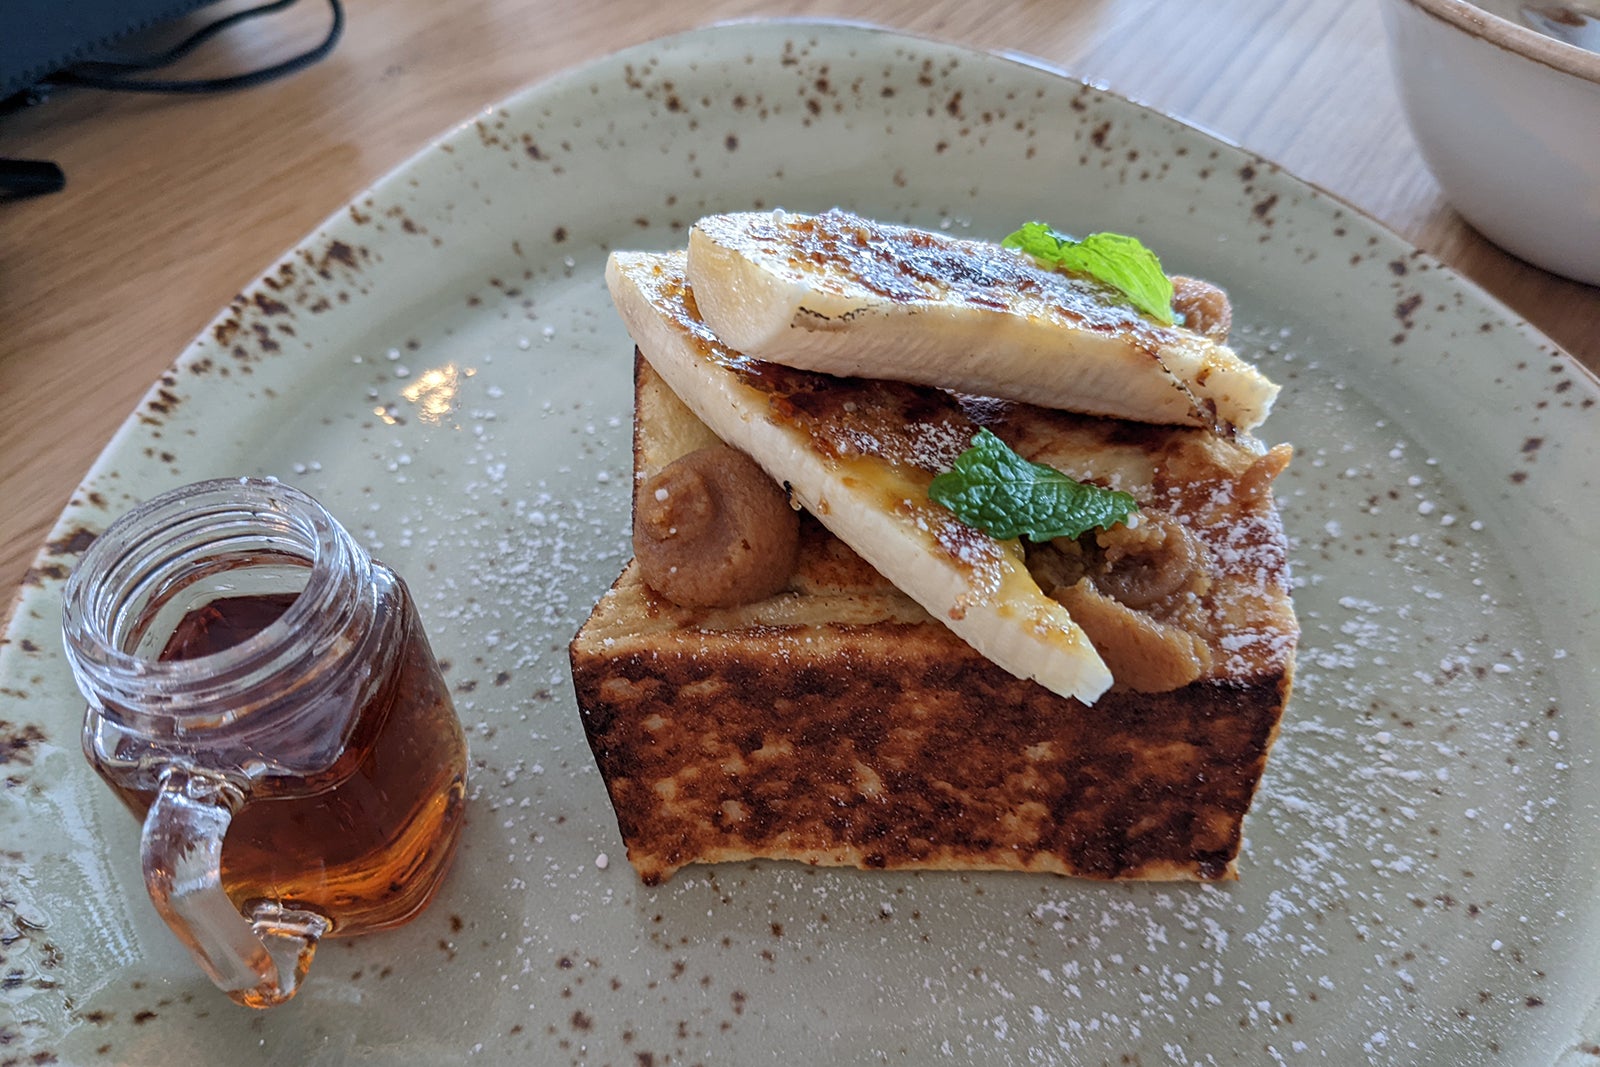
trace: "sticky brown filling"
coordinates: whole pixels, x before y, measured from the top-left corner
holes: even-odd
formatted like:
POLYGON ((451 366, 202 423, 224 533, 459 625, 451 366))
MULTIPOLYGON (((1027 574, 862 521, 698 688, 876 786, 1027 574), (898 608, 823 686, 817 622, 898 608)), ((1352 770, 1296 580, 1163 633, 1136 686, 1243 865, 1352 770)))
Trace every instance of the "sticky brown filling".
POLYGON ((1232 315, 1230 301, 1225 291, 1210 282, 1183 276, 1172 276, 1171 281, 1174 288, 1172 307, 1182 317, 1185 328, 1203 335, 1219 344, 1225 343, 1231 328, 1232 315))
POLYGON ((726 607, 761 600, 783 590, 795 570, 799 540, 799 519, 783 492, 750 457, 724 444, 688 453, 666 467, 642 487, 636 499, 633 543, 645 582, 671 601, 687 607, 726 607))
POLYGON ((1119 685, 1140 692, 1163 692, 1186 685, 1205 674, 1213 666, 1209 646, 1196 632, 1198 601, 1210 587, 1204 547, 1172 516, 1150 508, 1139 511, 1137 523, 1088 532, 1078 539, 1060 538, 1046 544, 1028 546, 1028 567, 1041 588, 1064 605, 1087 634, 1119 685))

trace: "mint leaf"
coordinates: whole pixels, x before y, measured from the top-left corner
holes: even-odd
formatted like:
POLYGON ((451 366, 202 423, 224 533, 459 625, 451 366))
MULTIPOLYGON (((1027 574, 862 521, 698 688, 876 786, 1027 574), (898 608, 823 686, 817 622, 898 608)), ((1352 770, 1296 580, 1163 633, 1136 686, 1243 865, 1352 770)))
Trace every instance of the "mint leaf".
POLYGON ((1157 257, 1136 238, 1113 233, 1095 233, 1079 241, 1056 231, 1043 222, 1028 222, 1002 240, 1002 247, 1018 249, 1033 257, 1041 266, 1066 272, 1086 274, 1119 290, 1136 309, 1164 325, 1173 325, 1175 320, 1172 308, 1173 288, 1157 257))
POLYGON ((1138 506, 1131 494, 1079 483, 1059 471, 1022 458, 988 429, 979 429, 970 448, 957 457, 952 470, 936 476, 929 488, 930 499, 950 509, 962 521, 1002 540, 1025 536, 1038 543, 1062 536, 1076 538, 1094 528, 1107 528, 1124 521, 1138 506))

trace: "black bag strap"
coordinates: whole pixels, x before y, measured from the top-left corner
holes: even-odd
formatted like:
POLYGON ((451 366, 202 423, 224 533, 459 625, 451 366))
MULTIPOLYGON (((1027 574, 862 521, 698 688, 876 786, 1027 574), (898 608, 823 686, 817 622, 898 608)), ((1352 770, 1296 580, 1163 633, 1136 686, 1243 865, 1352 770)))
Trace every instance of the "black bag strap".
POLYGON ((148 79, 137 75, 168 66, 187 56, 211 38, 240 22, 286 9, 298 0, 273 0, 258 6, 233 13, 213 21, 164 51, 136 59, 79 63, 44 78, 45 85, 155 94, 200 94, 249 88, 302 69, 322 59, 332 51, 344 31, 344 14, 341 0, 327 0, 332 14, 329 30, 321 42, 303 52, 272 65, 236 75, 199 79, 148 79))
MULTIPOLYGON (((167 67, 195 51, 205 42, 240 22, 286 9, 298 0, 272 0, 266 3, 216 19, 165 50, 138 58, 81 62, 45 77, 38 86, 21 94, 19 103, 38 103, 47 98, 50 88, 65 87, 152 94, 199 94, 238 90, 253 87, 305 68, 328 55, 340 39, 345 24, 342 0, 327 0, 333 17, 326 36, 310 49, 268 66, 236 75, 198 79, 160 79, 140 76, 167 67)), ((0 200, 23 198, 58 191, 65 186, 65 177, 54 162, 0 159, 0 200)))

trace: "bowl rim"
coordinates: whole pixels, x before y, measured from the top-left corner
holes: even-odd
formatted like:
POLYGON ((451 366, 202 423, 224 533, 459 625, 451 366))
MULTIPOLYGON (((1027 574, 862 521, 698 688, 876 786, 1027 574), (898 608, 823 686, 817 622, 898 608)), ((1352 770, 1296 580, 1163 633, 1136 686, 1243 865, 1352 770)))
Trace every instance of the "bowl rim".
POLYGON ((1600 86, 1600 53, 1577 47, 1509 20, 1465 0, 1401 0, 1417 8, 1493 45, 1600 86))

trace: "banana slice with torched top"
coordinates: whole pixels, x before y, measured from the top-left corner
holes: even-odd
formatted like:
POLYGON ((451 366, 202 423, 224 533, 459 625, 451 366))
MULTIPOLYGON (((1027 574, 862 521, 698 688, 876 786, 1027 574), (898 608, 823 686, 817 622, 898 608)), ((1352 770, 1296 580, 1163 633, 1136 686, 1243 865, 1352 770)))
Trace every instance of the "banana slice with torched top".
POLYGON ((1158 423, 1251 431, 1267 417, 1279 388, 1224 345, 1181 327, 1164 327, 1138 314, 1116 289, 1090 278, 1040 268, 1026 255, 997 245, 872 221, 836 209, 818 216, 771 212, 712 215, 697 222, 690 233, 687 273, 703 319, 728 345, 752 357, 828 374, 900 380, 1078 412, 1158 423))
POLYGON ((1112 683, 1111 672, 1064 607, 1044 594, 1026 569, 1019 543, 994 539, 928 499, 928 484, 967 447, 976 429, 954 397, 940 390, 881 380, 842 380, 751 358, 721 341, 699 317, 696 295, 685 282, 685 253, 616 253, 607 262, 607 280, 616 306, 641 353, 685 404, 722 439, 751 456, 829 529, 887 578, 990 660, 1018 677, 1033 679, 1057 694, 1092 704, 1112 683))

